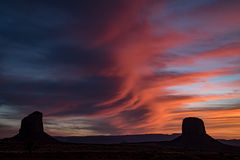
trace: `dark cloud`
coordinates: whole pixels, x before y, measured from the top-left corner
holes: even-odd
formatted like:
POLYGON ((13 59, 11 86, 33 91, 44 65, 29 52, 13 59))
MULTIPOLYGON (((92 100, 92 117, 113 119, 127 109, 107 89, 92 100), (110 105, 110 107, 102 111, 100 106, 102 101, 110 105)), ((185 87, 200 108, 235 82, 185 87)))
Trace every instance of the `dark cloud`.
POLYGON ((113 55, 109 52, 106 51, 102 48, 95 49, 89 50, 80 49, 75 47, 59 47, 52 50, 51 54, 45 55, 45 58, 41 61, 37 62, 40 64, 44 64, 49 66, 50 67, 55 68, 60 70, 61 74, 67 74, 64 76, 71 76, 71 75, 76 77, 87 76, 92 76, 101 75, 104 71, 108 72, 107 71, 114 67, 115 63, 113 55))
POLYGON ((175 102, 173 101, 184 100, 191 99, 195 97, 196 97, 198 96, 190 95, 167 95, 165 96, 160 96, 156 98, 156 100, 163 103, 166 102, 172 101, 175 102))
MULTIPOLYGON (((89 78, 83 78, 79 80, 45 81, 18 81, 14 79, 11 81, 9 80, 2 84, 0 94, 1 92, 1 99, 2 99, 11 104, 15 104, 27 106, 32 106, 37 105, 43 107, 59 107, 59 105, 77 107, 98 103, 112 97, 119 88, 118 84, 121 84, 121 79, 112 77, 91 77, 89 78)), ((84 108, 88 111, 88 106, 84 108)), ((86 112, 80 112, 80 114, 84 114, 86 112)))
POLYGON ((146 106, 142 106, 138 108, 133 110, 129 110, 123 111, 123 112, 119 114, 119 118, 120 116, 124 121, 125 119, 125 124, 133 125, 137 125, 144 124, 149 115, 149 111, 146 106))
MULTIPOLYGON (((96 119, 98 120, 90 119, 76 119, 72 120, 67 120, 63 121, 64 125, 67 125, 70 132, 78 132, 78 133, 84 130, 93 131, 95 131, 95 134, 101 134, 99 135, 109 134, 118 135, 122 133, 123 131, 122 129, 112 125, 105 119, 96 119), (83 124, 85 125, 82 125, 83 124)), ((58 130, 59 133, 61 133, 62 128, 63 127, 59 126, 59 122, 55 123, 53 119, 52 121, 45 120, 45 126, 46 130, 58 130)))

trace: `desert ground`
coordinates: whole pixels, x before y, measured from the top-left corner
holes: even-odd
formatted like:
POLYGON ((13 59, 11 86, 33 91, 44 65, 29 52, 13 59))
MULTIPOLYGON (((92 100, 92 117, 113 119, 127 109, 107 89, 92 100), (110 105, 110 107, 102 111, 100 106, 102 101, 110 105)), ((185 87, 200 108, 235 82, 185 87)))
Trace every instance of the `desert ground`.
POLYGON ((61 160, 61 159, 68 160, 75 160, 79 159, 84 160, 165 160, 163 159, 170 160, 216 160, 240 160, 240 153, 238 152, 210 151, 192 150, 188 150, 173 148, 166 147, 159 143, 147 143, 125 144, 118 144, 106 145, 96 144, 98 145, 90 144, 72 144, 68 143, 50 144, 33 144, 30 151, 29 144, 12 144, 0 143, 0 160, 28 160, 33 159, 40 160, 44 159, 61 160))

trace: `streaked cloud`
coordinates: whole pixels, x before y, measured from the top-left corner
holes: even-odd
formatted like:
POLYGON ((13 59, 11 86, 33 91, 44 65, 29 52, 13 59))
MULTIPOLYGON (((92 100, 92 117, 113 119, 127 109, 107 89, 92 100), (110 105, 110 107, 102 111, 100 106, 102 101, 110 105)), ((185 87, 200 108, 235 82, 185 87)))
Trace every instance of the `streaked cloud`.
MULTIPOLYGON (((209 132, 215 137, 228 138, 239 138, 237 132, 239 127, 238 108, 239 110, 240 52, 239 36, 240 32, 239 9, 239 1, 228 1, 204 0, 196 1, 186 0, 182 1, 130 0, 104 1, 91 0, 86 2, 80 1, 69 2, 65 1, 29 1, 12 3, 0 2, 2 13, 0 19, 0 47, 0 104, 2 109, 14 109, 7 114, 0 114, 1 125, 9 124, 8 118, 17 114, 22 116, 36 110, 42 111, 45 116, 46 129, 53 135, 79 135, 112 134, 165 133, 179 132, 180 120, 187 116, 198 116, 206 121, 209 132), (65 132, 61 133, 61 127, 67 128, 65 132), (230 129, 224 131, 225 127, 230 129)), ((16 121, 8 127, 16 131, 16 121)), ((7 136, 7 132, 0 136, 7 136)))

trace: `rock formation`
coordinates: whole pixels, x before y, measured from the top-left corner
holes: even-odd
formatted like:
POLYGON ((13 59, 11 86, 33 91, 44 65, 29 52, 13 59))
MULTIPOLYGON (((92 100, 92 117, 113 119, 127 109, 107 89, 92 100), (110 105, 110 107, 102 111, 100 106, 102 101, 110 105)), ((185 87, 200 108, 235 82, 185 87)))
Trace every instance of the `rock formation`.
POLYGON ((197 135, 195 136, 200 135, 205 135, 206 133, 204 123, 201 119, 193 117, 187 117, 189 118, 185 118, 183 121, 182 126, 182 134, 185 135, 197 135))
POLYGON ((35 112, 34 112, 23 119, 21 123, 21 127, 19 131, 19 135, 40 135, 44 133, 42 118, 42 113, 37 111, 35 112))
POLYGON ((21 128, 19 129, 19 133, 15 136, 14 137, 5 139, 7 141, 11 141, 26 142, 31 141, 41 143, 53 143, 58 141, 46 133, 45 134, 43 126, 42 117, 43 117, 41 112, 36 111, 34 112, 23 119, 21 123, 21 128))
POLYGON ((193 117, 188 117, 183 120, 182 127, 182 132, 181 136, 178 137, 172 141, 171 140, 171 144, 175 146, 179 146, 187 148, 213 148, 215 147, 220 148, 218 147, 223 148, 224 146, 223 144, 214 139, 206 133, 204 123, 201 119, 193 117))

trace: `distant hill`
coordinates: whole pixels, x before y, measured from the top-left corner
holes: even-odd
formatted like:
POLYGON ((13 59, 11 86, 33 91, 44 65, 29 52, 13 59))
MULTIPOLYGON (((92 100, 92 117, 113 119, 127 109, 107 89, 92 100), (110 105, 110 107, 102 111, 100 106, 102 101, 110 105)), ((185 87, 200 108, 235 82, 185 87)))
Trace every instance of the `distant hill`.
POLYGON ((217 140, 224 144, 235 146, 236 146, 240 147, 240 139, 224 140, 226 139, 219 139, 217 140))
POLYGON ((150 142, 169 141, 179 136, 181 134, 170 134, 172 135, 164 134, 143 134, 141 135, 128 135, 110 136, 79 136, 63 137, 57 136, 56 139, 63 142, 76 143, 97 144, 112 144, 127 143, 131 143, 150 142))
MULTIPOLYGON (((72 136, 66 137, 56 136, 55 138, 60 141, 64 142, 73 143, 77 143, 96 144, 111 144, 128 143, 151 142, 170 141, 181 135, 176 133, 177 134, 170 134, 172 135, 164 134, 151 134, 133 135, 129 135, 109 136, 72 136)), ((239 146, 240 148, 240 139, 227 140, 223 139, 216 139, 219 141, 224 144, 235 146, 239 146)))

